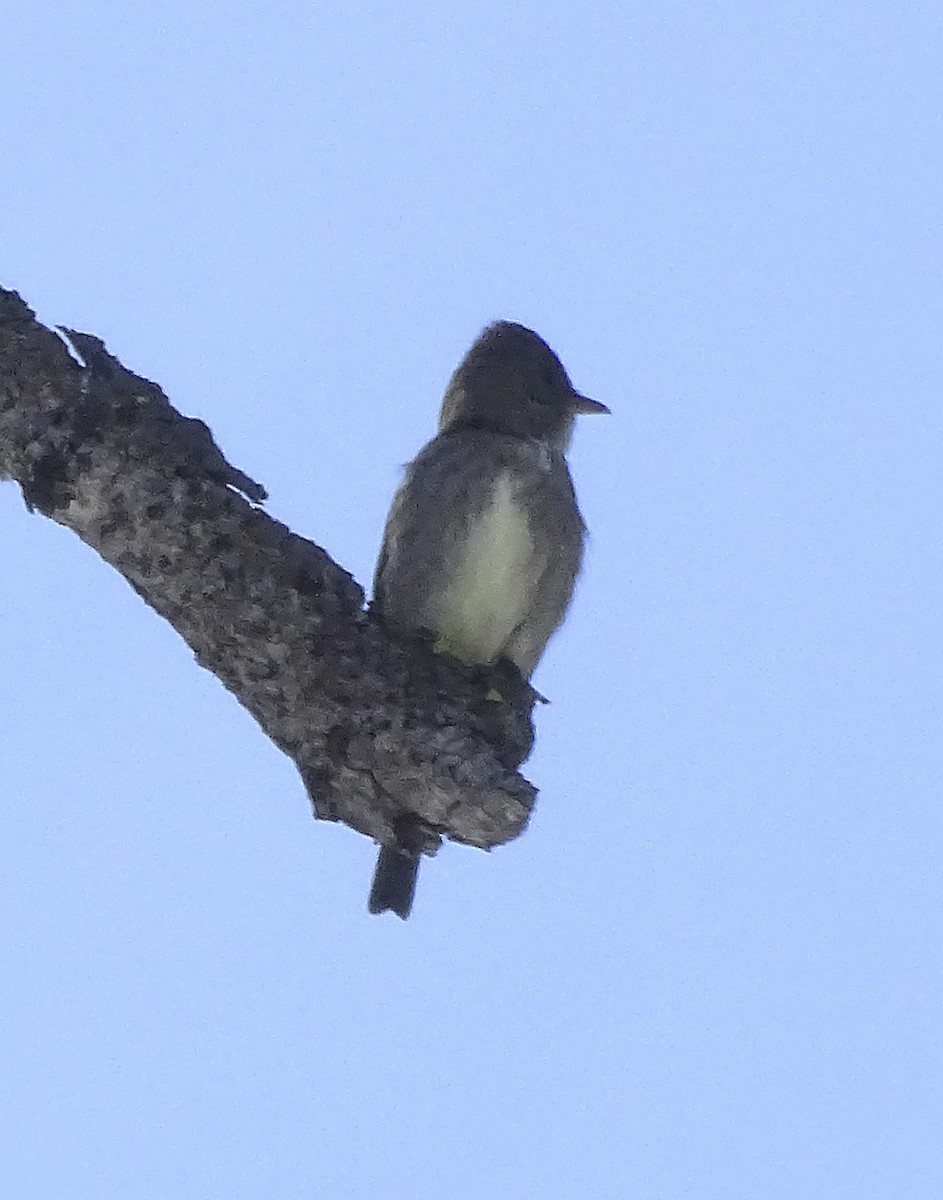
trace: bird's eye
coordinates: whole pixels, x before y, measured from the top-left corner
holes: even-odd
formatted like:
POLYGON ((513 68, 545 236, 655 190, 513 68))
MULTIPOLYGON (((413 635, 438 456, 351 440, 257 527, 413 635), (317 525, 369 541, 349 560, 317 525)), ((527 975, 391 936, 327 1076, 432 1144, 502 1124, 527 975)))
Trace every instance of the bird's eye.
POLYGON ((527 398, 529 406, 534 409, 541 407, 545 401, 545 393, 541 390, 528 391, 527 398))

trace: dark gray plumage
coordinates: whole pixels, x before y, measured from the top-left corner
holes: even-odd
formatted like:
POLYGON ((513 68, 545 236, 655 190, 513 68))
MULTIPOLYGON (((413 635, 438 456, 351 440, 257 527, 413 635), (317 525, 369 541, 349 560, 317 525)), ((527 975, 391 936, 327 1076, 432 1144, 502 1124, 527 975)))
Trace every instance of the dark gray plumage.
MULTIPOLYGON (((502 320, 487 327, 466 354, 450 380, 441 407, 438 433, 408 466, 388 516, 374 581, 374 604, 387 624, 400 631, 429 630, 438 636, 437 647, 469 663, 491 663, 506 657, 529 679, 549 639, 564 618, 580 568, 585 532, 565 458, 576 413, 609 412, 606 407, 577 393, 555 353, 534 331, 502 320)), ((420 848, 408 834, 380 852, 369 904, 370 912, 393 911, 405 919, 412 904, 420 848)))

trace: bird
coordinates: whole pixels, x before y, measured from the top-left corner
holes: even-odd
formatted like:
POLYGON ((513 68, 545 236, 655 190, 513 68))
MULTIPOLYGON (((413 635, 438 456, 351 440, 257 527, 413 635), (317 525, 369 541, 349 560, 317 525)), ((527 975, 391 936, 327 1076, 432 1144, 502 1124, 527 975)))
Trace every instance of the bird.
MULTIPOLYGON (((408 465, 390 506, 374 576, 372 605, 386 627, 397 634, 432 633, 436 649, 470 664, 494 664, 506 658, 529 680, 549 640, 565 617, 581 566, 585 532, 566 459, 576 415, 609 413, 607 406, 577 392, 555 351, 534 331, 513 321, 499 320, 486 326, 452 373, 441 404, 437 433, 408 465)), ((370 913, 390 911, 406 920, 412 907, 423 840, 420 828, 407 818, 399 823, 395 843, 381 846, 368 904, 370 913)))

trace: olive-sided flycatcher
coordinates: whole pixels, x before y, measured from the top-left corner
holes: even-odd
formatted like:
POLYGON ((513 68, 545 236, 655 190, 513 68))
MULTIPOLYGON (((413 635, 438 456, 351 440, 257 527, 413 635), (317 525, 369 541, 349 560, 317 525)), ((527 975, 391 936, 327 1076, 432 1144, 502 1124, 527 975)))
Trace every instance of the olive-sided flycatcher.
MULTIPOLYGON (((442 401, 438 432, 407 467, 388 516, 374 578, 374 604, 387 626, 400 631, 426 630, 436 635, 437 648, 469 663, 489 664, 506 657, 529 679, 549 639, 565 616, 580 568, 585 531, 565 458, 576 413, 608 413, 606 406, 577 392, 555 352, 536 333, 518 324, 499 320, 485 329, 456 368, 442 401)), ((370 912, 391 910, 405 920, 411 908, 419 860, 419 846, 402 844, 381 847, 369 902, 370 912)))

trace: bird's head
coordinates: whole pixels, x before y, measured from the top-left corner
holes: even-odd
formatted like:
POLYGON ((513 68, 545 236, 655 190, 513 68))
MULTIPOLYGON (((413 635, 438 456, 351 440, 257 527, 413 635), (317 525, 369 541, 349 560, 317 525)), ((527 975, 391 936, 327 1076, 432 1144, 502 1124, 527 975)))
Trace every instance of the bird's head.
POLYGON ((559 358, 540 336, 522 325, 506 321, 498 321, 486 327, 458 365, 447 387, 440 412, 439 432, 460 428, 484 428, 511 435, 537 439, 562 452, 566 451, 571 435, 574 416, 581 413, 609 413, 608 407, 580 394, 573 386, 559 358))

